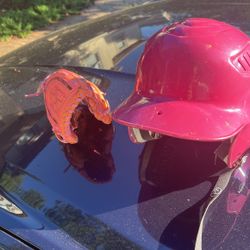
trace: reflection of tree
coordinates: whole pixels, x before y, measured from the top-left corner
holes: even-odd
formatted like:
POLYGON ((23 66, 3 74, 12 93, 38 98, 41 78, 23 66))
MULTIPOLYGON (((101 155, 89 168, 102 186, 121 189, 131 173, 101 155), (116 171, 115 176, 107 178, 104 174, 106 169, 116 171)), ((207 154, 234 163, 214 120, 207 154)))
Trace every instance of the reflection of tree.
POLYGON ((11 192, 18 193, 19 188, 23 180, 23 175, 20 175, 12 176, 10 172, 5 171, 1 176, 0 179, 0 186, 4 188, 6 191, 11 192))
POLYGON ((85 246, 89 249, 95 249, 99 248, 104 249, 140 249, 138 246, 110 228, 105 224, 101 222, 95 218, 91 216, 86 214, 82 214, 81 210, 74 208, 71 204, 66 204, 60 201, 56 201, 55 207, 45 210, 45 214, 52 221, 68 233, 72 237, 85 246))
POLYGON ((22 192, 20 196, 22 200, 31 206, 36 209, 41 209, 44 205, 45 201, 41 194, 36 191, 32 189, 30 189, 30 190, 22 192))
POLYGON ((32 189, 26 191, 21 188, 21 184, 23 181, 24 175, 20 174, 11 175, 11 171, 6 170, 1 176, 0 179, 0 186, 4 188, 7 192, 11 192, 19 195, 22 200, 32 207, 36 209, 42 209, 44 205, 45 201, 45 200, 42 195, 38 192, 32 189))

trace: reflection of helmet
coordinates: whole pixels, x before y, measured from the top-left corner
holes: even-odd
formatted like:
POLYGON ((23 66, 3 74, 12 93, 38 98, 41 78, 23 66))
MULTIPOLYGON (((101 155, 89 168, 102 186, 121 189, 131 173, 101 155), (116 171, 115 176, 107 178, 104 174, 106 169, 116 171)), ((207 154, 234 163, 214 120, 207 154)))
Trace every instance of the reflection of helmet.
MULTIPOLYGON (((134 92, 121 106, 116 109, 113 116, 116 121, 129 127, 152 131, 158 133, 184 139, 206 141, 215 141, 224 140, 238 134, 244 127, 250 123, 250 40, 248 36, 236 28, 228 24, 214 20, 199 18, 191 18, 184 21, 165 27, 153 36, 147 43, 138 64, 136 85, 134 92)), ((232 156, 228 158, 230 167, 249 145, 243 142, 244 148, 238 142, 237 148, 233 147, 237 154, 231 152, 232 156)))
POLYGON ((156 239, 166 246, 167 249, 194 249, 193 241, 195 240, 199 224, 199 215, 202 204, 207 200, 212 187, 215 183, 217 179, 216 174, 225 168, 225 163, 219 159, 214 162, 214 151, 221 142, 204 142, 183 140, 171 137, 164 137, 158 140, 146 142, 140 156, 139 177, 141 184, 138 206, 138 214, 145 229, 156 239))
POLYGON ((249 198, 250 192, 250 153, 248 150, 242 159, 241 165, 237 168, 228 171, 220 175, 217 182, 214 187, 206 206, 201 219, 196 241, 196 245, 195 249, 204 249, 202 250, 211 249, 249 249, 249 237, 250 233, 249 222, 249 209, 250 202, 249 198))
POLYGON ((112 157, 111 150, 112 146, 113 134, 114 133, 112 124, 106 124, 96 119, 89 111, 87 106, 81 105, 76 109, 76 114, 79 125, 77 129, 76 128, 76 133, 79 139, 78 143, 74 144, 63 144, 63 147, 66 157, 72 166, 84 177, 88 180, 94 183, 103 183, 111 180, 115 170, 114 162, 112 157))

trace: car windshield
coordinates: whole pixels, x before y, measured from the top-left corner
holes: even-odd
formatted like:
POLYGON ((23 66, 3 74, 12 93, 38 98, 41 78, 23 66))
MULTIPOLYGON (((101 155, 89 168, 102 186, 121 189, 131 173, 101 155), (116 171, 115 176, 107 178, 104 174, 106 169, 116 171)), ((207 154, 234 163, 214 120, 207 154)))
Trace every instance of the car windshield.
POLYGON ((106 249, 193 249, 199 225, 200 209, 208 197, 217 179, 216 173, 225 167, 224 163, 214 164, 214 153, 219 143, 192 143, 168 137, 139 144, 132 143, 129 138, 127 128, 113 121, 111 124, 101 124, 85 106, 82 109, 80 140, 76 145, 63 144, 55 137, 46 113, 43 96, 25 98, 26 94, 34 93, 47 76, 59 69, 63 68, 81 75, 96 85, 103 92, 110 105, 112 111, 128 97, 134 88, 137 63, 147 40, 162 27, 192 16, 213 18, 227 22, 250 34, 248 2, 222 1, 207 2, 191 0, 192 1, 162 1, 140 6, 94 20, 67 27, 19 49, 0 58, 0 222, 0 226, 8 229, 15 234, 41 248, 61 248, 60 241, 68 240, 69 248, 106 249))

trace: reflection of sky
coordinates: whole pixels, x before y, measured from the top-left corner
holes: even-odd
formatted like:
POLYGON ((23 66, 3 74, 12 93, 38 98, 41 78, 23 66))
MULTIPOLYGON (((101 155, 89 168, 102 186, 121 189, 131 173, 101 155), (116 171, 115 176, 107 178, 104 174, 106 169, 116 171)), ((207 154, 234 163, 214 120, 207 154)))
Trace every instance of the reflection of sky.
POLYGON ((140 28, 141 32, 142 39, 148 39, 150 37, 164 26, 164 24, 162 24, 160 25, 144 26, 140 28))
MULTIPOLYGON (((130 55, 127 56, 119 63, 117 65, 119 69, 120 70, 124 72, 135 74, 136 72, 136 63, 138 60, 140 56, 143 51, 144 47, 144 43, 143 43, 135 49, 128 54, 130 55)), ((160 25, 146 26, 140 27, 141 37, 141 39, 145 39, 146 40, 165 25, 162 24, 160 25)))
MULTIPOLYGON (((70 168, 65 174, 64 171, 68 164, 60 145, 58 141, 54 140, 47 145, 40 153, 29 165, 26 169, 28 171, 32 174, 39 177, 49 189, 43 188, 42 191, 48 202, 46 206, 55 199, 59 199, 55 193, 57 193, 64 198, 63 199, 69 200, 78 207, 82 208, 90 214, 101 213, 115 209, 128 206, 137 202, 140 185, 138 179, 138 157, 143 145, 135 145, 130 142, 127 135, 127 129, 124 127, 118 126, 113 144, 113 148, 112 152, 116 167, 116 171, 111 182, 103 184, 92 184, 79 174, 74 168, 70 168)), ((33 181, 30 183, 31 179, 26 177, 22 185, 25 189, 31 186, 34 189, 38 191, 41 187, 35 185, 33 181)))
POLYGON ((122 63, 118 63, 117 65, 120 71, 122 71, 128 73, 135 74, 136 72, 136 64, 135 64, 138 60, 140 56, 143 51, 144 47, 144 43, 143 43, 130 53, 127 57, 123 59, 122 63))

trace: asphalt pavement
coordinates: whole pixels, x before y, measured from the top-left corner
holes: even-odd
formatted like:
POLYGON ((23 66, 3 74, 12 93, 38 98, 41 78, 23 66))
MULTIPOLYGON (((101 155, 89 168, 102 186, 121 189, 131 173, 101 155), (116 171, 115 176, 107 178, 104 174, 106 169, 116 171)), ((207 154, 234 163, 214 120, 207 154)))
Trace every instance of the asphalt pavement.
POLYGON ((21 47, 41 38, 49 34, 62 28, 76 24, 87 20, 96 18, 129 8, 140 5, 145 4, 157 1, 155 0, 96 0, 94 5, 82 10, 79 15, 68 16, 62 20, 52 24, 40 30, 34 31, 25 38, 15 38, 17 37, 12 38, 7 41, 0 41, 0 57, 1 57, 21 47))

